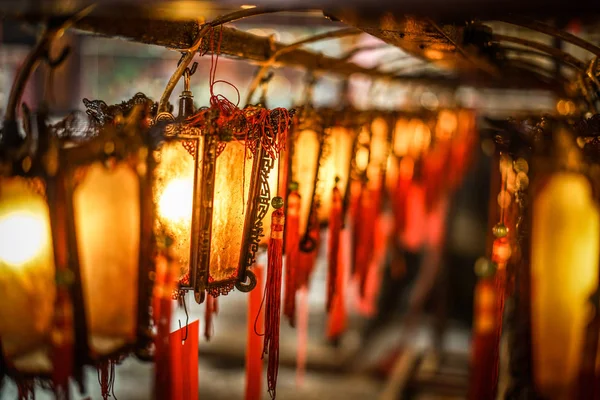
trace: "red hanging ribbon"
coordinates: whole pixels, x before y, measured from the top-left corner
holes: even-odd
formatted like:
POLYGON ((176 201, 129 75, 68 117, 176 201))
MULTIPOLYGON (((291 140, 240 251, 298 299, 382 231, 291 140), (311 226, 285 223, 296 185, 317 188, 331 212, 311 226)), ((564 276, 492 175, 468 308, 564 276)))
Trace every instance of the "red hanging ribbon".
POLYGON ((155 393, 157 399, 169 399, 171 394, 171 384, 172 380, 171 373, 169 352, 170 352, 169 340, 171 315, 172 311, 172 294, 175 287, 175 277, 172 270, 168 256, 162 254, 157 257, 156 268, 156 277, 153 300, 153 310, 157 328, 155 339, 155 393))
POLYGON ((268 365, 267 374, 268 390, 273 400, 276 396, 276 386, 279 363, 279 341, 282 269, 283 247, 285 216, 283 210, 280 208, 273 212, 271 226, 271 236, 268 248, 268 262, 267 281, 265 291, 266 304, 265 305, 265 330, 263 352, 263 356, 268 353, 268 365))
POLYGON ((469 400, 495 399, 495 395, 496 387, 494 383, 496 381, 494 365, 496 361, 494 349, 497 345, 496 340, 496 318, 497 306, 496 289, 492 279, 483 278, 476 284, 475 293, 475 306, 473 336, 472 344, 470 384, 468 395, 469 400))
POLYGON ((340 191, 336 185, 333 189, 332 198, 332 206, 329 221, 328 275, 328 281, 326 307, 327 312, 331 311, 332 304, 338 282, 337 276, 339 272, 340 248, 340 238, 342 226, 342 196, 340 191))
POLYGON ((354 269, 359 287, 359 293, 361 298, 365 296, 366 292, 366 285, 374 249, 375 220, 377 216, 378 190, 369 190, 364 182, 361 190, 354 222, 354 269))
POLYGON ((261 290, 264 284, 263 269, 263 265, 258 265, 252 269, 256 277, 257 289, 251 291, 248 297, 247 336, 247 342, 245 359, 246 369, 246 383, 245 400, 261 400, 262 373, 263 367, 261 341, 263 340, 258 332, 264 331, 264 313, 261 309, 262 295, 261 290))
POLYGON ((205 330, 204 335, 206 340, 209 341, 212 336, 213 332, 213 321, 214 315, 218 314, 218 302, 217 298, 207 293, 206 301, 205 318, 205 330))
POLYGON ((340 235, 340 250, 338 256, 339 265, 336 278, 337 278, 336 288, 332 304, 332 308, 328 318, 327 333, 328 340, 336 340, 342 335, 346 328, 347 311, 346 308, 346 287, 350 253, 350 231, 347 229, 343 229, 340 235))
POLYGON ((186 326, 176 330, 169 335, 169 355, 171 376, 170 389, 170 396, 167 400, 198 400, 198 349, 199 327, 199 321, 196 320, 186 326))
POLYGON ((295 324, 296 293, 297 289, 296 277, 298 265, 299 247, 299 220, 300 196, 297 191, 292 191, 288 197, 285 236, 286 270, 284 301, 284 314, 293 328, 295 324))

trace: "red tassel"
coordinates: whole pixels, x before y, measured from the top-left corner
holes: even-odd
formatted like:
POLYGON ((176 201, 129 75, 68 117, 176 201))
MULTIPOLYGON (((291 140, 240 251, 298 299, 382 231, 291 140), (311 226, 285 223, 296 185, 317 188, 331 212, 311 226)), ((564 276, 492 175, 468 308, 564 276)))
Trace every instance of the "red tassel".
POLYGON ((288 195, 287 214, 287 226, 285 230, 286 273, 284 303, 284 314, 293 328, 295 324, 296 290, 297 290, 296 276, 299 252, 299 219, 300 197, 296 190, 288 195))
POLYGON ((340 248, 338 261, 339 263, 338 268, 336 290, 334 296, 332 307, 328 320, 327 333, 328 340, 337 340, 344 332, 346 328, 346 320, 347 316, 346 305, 346 295, 347 269, 349 265, 350 239, 350 233, 348 229, 341 231, 340 240, 340 248))
POLYGON ((296 373, 296 383, 298 387, 302 386, 304 379, 304 375, 306 367, 306 357, 308 337, 309 308, 308 303, 308 288, 304 286, 298 290, 299 304, 298 316, 297 339, 297 350, 296 373))
POLYGON ((213 332, 213 316, 218 313, 218 299, 209 294, 207 294, 206 300, 205 323, 205 330, 204 335, 206 340, 209 341, 212 336, 213 332))
POLYGON ((469 381, 470 383, 468 399, 473 400, 494 399, 495 397, 497 372, 495 367, 496 359, 494 348, 497 347, 496 338, 496 293, 494 283, 492 279, 480 279, 475 288, 475 309, 473 335, 471 359, 471 372, 469 381))
POLYGON ((170 352, 169 336, 170 334, 170 324, 172 309, 172 293, 175 288, 175 280, 174 275, 171 270, 170 261, 166 255, 160 255, 157 257, 156 270, 156 278, 154 290, 154 312, 157 325, 155 340, 155 394, 157 399, 169 399, 171 392, 171 373, 169 352, 170 352))
POLYGON ((376 205, 377 201, 378 193, 373 190, 367 189, 366 184, 362 187, 354 224, 354 270, 358 280, 360 297, 364 297, 366 292, 366 285, 368 277, 369 267, 372 260, 374 248, 374 228, 377 211, 376 205))
POLYGON ((406 223, 406 212, 408 191, 413 178, 414 168, 414 161, 409 157, 403 157, 399 165, 398 181, 394 190, 394 194, 391 199, 395 220, 395 225, 394 229, 397 234, 402 234, 404 231, 406 223))
POLYGON ((340 237, 342 226, 342 198, 341 193, 336 185, 333 189, 332 200, 332 206, 329 221, 329 230, 328 279, 328 284, 326 306, 327 313, 331 311, 332 304, 336 291, 336 287, 338 283, 337 275, 339 274, 340 242, 340 237))
POLYGON ((272 215, 271 230, 271 236, 268 248, 268 263, 267 280, 265 292, 265 330, 263 352, 263 356, 268 353, 268 365, 267 374, 268 390, 273 400, 276 396, 276 385, 279 363, 279 341, 282 269, 283 244, 285 216, 281 208, 274 211, 272 215))
POLYGON ((296 289, 299 290, 300 288, 309 286, 310 277, 315 267, 318 253, 318 245, 320 236, 320 232, 318 222, 310 225, 312 227, 309 232, 309 237, 318 244, 312 251, 308 252, 300 251, 297 257, 298 261, 296 267, 296 289))
POLYGON ((247 341, 246 354, 246 385, 245 400, 261 400, 261 392, 262 372, 263 368, 261 344, 262 339, 258 332, 263 332, 264 328, 264 314, 261 309, 262 295, 262 288, 264 283, 263 270, 263 266, 259 265, 253 268, 259 290, 250 291, 248 305, 247 341))

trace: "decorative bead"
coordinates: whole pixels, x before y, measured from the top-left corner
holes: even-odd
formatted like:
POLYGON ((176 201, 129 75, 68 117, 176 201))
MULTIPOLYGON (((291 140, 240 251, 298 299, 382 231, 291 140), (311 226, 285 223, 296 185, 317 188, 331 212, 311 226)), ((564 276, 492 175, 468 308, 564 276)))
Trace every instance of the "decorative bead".
POLYGON ((519 171, 516 177, 516 186, 517 190, 526 190, 529 184, 529 179, 526 173, 522 171, 519 171))
POLYGON ((495 274, 496 270, 496 264, 491 261, 485 257, 480 257, 476 262, 474 268, 475 273, 478 277, 483 278, 490 278, 495 274))
POLYGON ((518 158, 518 159, 514 161, 514 163, 513 167, 515 171, 520 172, 527 174, 529 170, 528 162, 523 158, 518 158))
POLYGON ((508 227, 501 222, 500 222, 494 226, 492 230, 493 235, 498 238, 502 238, 507 236, 509 231, 508 227))
POLYGON ((507 238, 503 237, 504 238, 499 238, 494 240, 492 252, 492 260, 494 263, 503 265, 507 263, 510 258, 512 254, 512 250, 509 242, 507 238))
POLYGON ((283 207, 284 203, 283 197, 277 196, 273 198, 272 199, 271 204, 274 209, 278 209, 282 207, 283 207))

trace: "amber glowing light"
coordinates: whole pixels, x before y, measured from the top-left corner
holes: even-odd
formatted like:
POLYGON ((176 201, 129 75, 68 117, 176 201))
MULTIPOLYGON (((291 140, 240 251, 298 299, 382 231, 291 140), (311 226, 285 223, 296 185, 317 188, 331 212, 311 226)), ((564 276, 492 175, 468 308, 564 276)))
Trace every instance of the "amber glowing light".
POLYGON ((22 178, 0 178, 0 290, 2 297, 0 304, 0 335, 5 356, 23 371, 39 372, 50 369, 49 360, 44 361, 42 349, 49 337, 56 293, 54 260, 52 248, 48 207, 42 195, 33 190, 32 181, 22 178), (37 351, 42 357, 30 357, 37 351))
POLYGON ((592 196, 590 183, 583 175, 565 172, 552 175, 536 197, 533 206, 532 246, 531 261, 533 283, 532 290, 532 318, 534 366, 536 386, 543 397, 554 399, 573 399, 573 389, 576 384, 582 351, 582 342, 587 321, 586 312, 586 303, 598 283, 598 245, 600 238, 599 213, 592 196))

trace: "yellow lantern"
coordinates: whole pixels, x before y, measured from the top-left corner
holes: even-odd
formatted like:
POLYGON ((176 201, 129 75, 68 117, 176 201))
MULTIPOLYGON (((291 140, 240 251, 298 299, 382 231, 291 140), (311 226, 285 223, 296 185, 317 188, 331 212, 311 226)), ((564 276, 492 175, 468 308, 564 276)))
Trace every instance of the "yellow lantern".
POLYGON ((337 186, 342 194, 343 198, 346 198, 349 188, 352 164, 358 131, 356 122, 352 121, 350 115, 347 114, 343 115, 339 115, 332 120, 332 125, 327 131, 327 151, 328 155, 324 161, 322 166, 323 188, 319 211, 319 219, 321 223, 327 222, 331 211, 333 188, 337 186))
POLYGON ((67 225, 55 231, 55 252, 66 257, 69 267, 74 274, 73 297, 79 309, 75 309, 75 322, 78 357, 85 357, 86 362, 114 355, 133 347, 141 357, 147 357, 151 343, 149 313, 150 295, 152 286, 150 272, 154 270, 152 229, 154 210, 152 191, 154 163, 147 129, 153 103, 141 93, 129 101, 108 109, 103 102, 84 100, 89 114, 97 123, 93 128, 98 134, 83 142, 66 144, 59 149, 56 179, 56 199, 64 199, 64 207, 58 200, 51 204, 52 208, 64 208, 64 213, 53 213, 53 225, 64 226, 60 218, 67 217, 67 225))
POLYGON ((598 284, 598 257, 600 234, 600 221, 598 207, 593 197, 591 184, 587 177, 580 172, 583 166, 575 144, 566 131, 561 130, 554 137, 556 152, 552 158, 564 163, 559 171, 541 171, 536 178, 534 201, 532 207, 533 218, 531 242, 533 355, 536 388, 542 396, 551 399, 569 399, 574 397, 581 358, 585 328, 587 322, 586 303, 598 284))
MULTIPOLYGON (((157 116, 157 122, 165 129, 167 140, 162 146, 158 155, 160 161, 154 195, 158 208, 157 228, 173 237, 183 268, 181 274, 189 273, 189 283, 180 283, 182 289, 194 289, 196 301, 203 302, 207 291, 212 297, 227 293, 234 288, 244 292, 252 290, 256 284, 255 276, 249 268, 254 264, 256 253, 264 235, 263 221, 270 208, 271 188, 275 188, 278 174, 271 174, 271 170, 279 165, 276 159, 265 150, 260 138, 254 154, 249 149, 247 139, 244 135, 237 137, 224 127, 215 126, 213 118, 215 110, 207 109, 204 125, 193 127, 185 120, 177 121, 170 113, 162 113, 157 116)), ((277 121, 279 111, 269 111, 271 120, 277 121)))
POLYGON ((369 163, 366 172, 370 187, 375 187, 381 184, 380 180, 384 176, 391 148, 391 131, 389 121, 390 117, 386 115, 377 116, 372 120, 370 128, 371 132, 370 142, 369 163))
POLYGON ((317 220, 322 192, 321 188, 323 169, 320 168, 323 161, 324 133, 322 119, 311 109, 304 109, 299 116, 300 122, 295 131, 292 138, 291 181, 298 183, 298 192, 300 196, 299 221, 300 245, 301 250, 309 252, 315 249, 317 244, 311 236, 310 232, 317 220))

